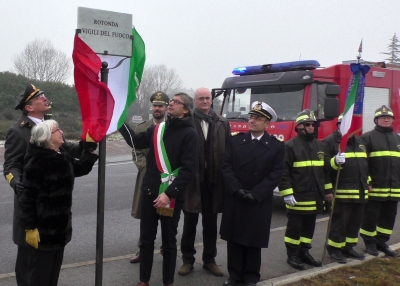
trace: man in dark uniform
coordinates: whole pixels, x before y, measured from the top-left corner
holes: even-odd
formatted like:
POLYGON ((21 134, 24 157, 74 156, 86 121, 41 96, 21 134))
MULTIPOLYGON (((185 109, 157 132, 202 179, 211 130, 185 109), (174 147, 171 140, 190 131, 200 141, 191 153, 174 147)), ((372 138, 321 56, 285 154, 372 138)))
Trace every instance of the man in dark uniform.
POLYGON ((332 185, 330 182, 328 168, 324 168, 325 162, 329 165, 329 158, 325 152, 323 144, 317 140, 314 130, 317 121, 313 112, 307 109, 300 112, 297 116, 295 129, 298 135, 286 143, 286 150, 285 169, 282 181, 279 186, 280 193, 284 198, 286 206, 288 221, 284 240, 286 245, 288 258, 287 260, 288 264, 297 269, 303 270, 304 266, 303 262, 312 266, 318 267, 322 266, 322 263, 313 258, 309 253, 314 232, 317 212, 324 212, 324 199, 329 201, 332 200, 332 185))
POLYGON ((375 111, 374 121, 376 125, 374 129, 362 135, 367 152, 368 158, 369 174, 371 178, 370 185, 368 202, 364 209, 364 215, 360 233, 366 246, 366 252, 377 257, 379 250, 389 256, 396 257, 396 252, 390 249, 386 243, 389 240, 392 233, 396 218, 398 201, 400 200, 400 138, 393 130, 394 115, 392 110, 388 107, 384 105, 375 111))
POLYGON ((215 259, 217 252, 217 237, 218 231, 217 223, 218 213, 222 212, 224 194, 225 188, 223 182, 221 170, 222 164, 222 159, 225 149, 226 142, 230 135, 230 129, 229 122, 224 118, 216 114, 211 107, 212 99, 210 91, 205 88, 198 88, 195 93, 194 123, 200 139, 199 168, 194 180, 187 187, 185 203, 183 207, 184 215, 184 223, 181 241, 181 248, 183 264, 178 271, 178 274, 183 276, 187 275, 192 271, 195 260, 194 256, 196 252, 195 245, 196 228, 200 213, 202 214, 203 240, 204 245, 202 258, 203 262, 203 268, 209 271, 216 276, 223 276, 223 272, 216 263, 215 259))
POLYGON ((339 263, 347 263, 346 257, 362 260, 366 257, 362 254, 358 253, 352 248, 358 244, 358 235, 362 221, 364 206, 368 196, 368 163, 367 156, 364 144, 358 136, 350 136, 348 139, 345 152, 339 152, 339 145, 342 138, 340 131, 340 127, 343 114, 339 116, 336 130, 322 141, 329 156, 331 169, 330 173, 331 177, 331 182, 336 182, 339 166, 340 170, 338 184, 335 193, 335 201, 328 238, 328 243, 327 250, 330 257, 335 261, 339 263))
MULTIPOLYGON (((46 114, 50 108, 50 102, 46 97, 43 92, 30 83, 27 83, 25 90, 20 96, 19 101, 15 108, 17 110, 21 110, 22 114, 15 124, 11 126, 6 135, 3 171, 4 176, 14 191, 13 237, 14 243, 18 245, 18 249, 15 269, 17 285, 29 285, 30 269, 30 247, 25 241, 26 234, 24 228, 19 225, 19 218, 20 214, 19 199, 23 190, 23 186, 18 183, 22 181, 22 177, 24 166, 24 156, 31 137, 31 130, 33 126, 47 119, 46 114)), ((93 149, 97 148, 97 143, 88 143, 81 141, 79 145, 67 142, 62 145, 63 149, 72 156, 78 158, 82 152, 83 144, 89 146, 93 149)))
POLYGON ((228 265, 229 278, 223 285, 228 286, 241 285, 243 281, 247 286, 256 285, 260 278, 261 256, 261 248, 268 248, 273 202, 273 191, 278 185, 283 175, 285 150, 284 144, 275 137, 268 134, 265 130, 271 121, 276 121, 277 117, 273 109, 264 102, 253 102, 248 124, 249 132, 236 134, 228 139, 222 171, 226 187, 225 199, 220 232, 221 238, 227 241, 228 265))
MULTIPOLYGON (((132 155, 133 161, 138 169, 138 173, 136 179, 133 200, 132 205, 131 216, 137 219, 141 219, 141 214, 140 201, 141 193, 140 189, 146 169, 146 160, 149 150, 148 148, 144 149, 134 149, 133 144, 131 137, 127 134, 127 125, 125 124, 118 130, 125 135, 124 138, 129 146, 132 147, 132 155)), ((169 98, 164 92, 158 91, 151 95, 150 100, 152 104, 151 108, 153 116, 153 118, 139 124, 137 126, 135 129, 135 133, 139 133, 145 131, 150 127, 165 121, 166 110, 169 103, 169 98)), ((140 249, 132 259, 130 259, 130 263, 136 263, 140 262, 140 249)), ((140 248, 141 243, 139 238, 138 247, 140 248)))

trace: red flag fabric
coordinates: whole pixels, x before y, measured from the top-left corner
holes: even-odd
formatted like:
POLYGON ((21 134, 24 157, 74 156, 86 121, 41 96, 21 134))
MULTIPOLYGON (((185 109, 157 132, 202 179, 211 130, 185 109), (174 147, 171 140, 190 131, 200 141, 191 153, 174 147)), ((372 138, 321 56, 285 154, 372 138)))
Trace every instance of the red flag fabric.
POLYGON ((77 92, 80 105, 83 125, 81 138, 85 140, 88 133, 96 142, 100 142, 105 136, 111 122, 114 106, 114 99, 107 85, 99 80, 99 74, 102 63, 100 59, 88 45, 80 39, 76 33, 74 41, 74 47, 72 56, 74 64, 74 74, 75 88, 77 92))

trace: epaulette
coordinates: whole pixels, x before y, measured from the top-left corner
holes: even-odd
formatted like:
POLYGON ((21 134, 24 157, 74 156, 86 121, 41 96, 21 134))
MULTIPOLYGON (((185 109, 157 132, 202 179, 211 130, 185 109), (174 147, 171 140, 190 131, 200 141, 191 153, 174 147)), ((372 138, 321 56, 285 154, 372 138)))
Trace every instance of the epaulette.
POLYGON ((238 135, 239 134, 243 134, 243 132, 232 132, 231 135, 232 137, 238 135))
POLYGON ((280 142, 284 142, 284 140, 283 139, 276 136, 276 135, 272 135, 270 136, 280 142))

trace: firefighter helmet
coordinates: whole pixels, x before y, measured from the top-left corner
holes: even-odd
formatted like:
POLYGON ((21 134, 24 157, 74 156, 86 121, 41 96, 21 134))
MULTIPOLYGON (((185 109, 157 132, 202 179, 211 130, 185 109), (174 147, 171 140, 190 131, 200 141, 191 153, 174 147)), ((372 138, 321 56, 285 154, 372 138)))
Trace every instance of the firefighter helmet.
POLYGON ((393 112, 390 108, 385 105, 382 105, 380 108, 376 109, 374 117, 374 119, 377 119, 378 117, 385 116, 390 116, 394 118, 394 116, 393 112))
POLYGON ((298 113, 298 114, 296 118, 296 126, 302 123, 307 122, 311 122, 309 121, 315 122, 317 121, 316 116, 315 118, 314 112, 309 110, 310 109, 306 109, 298 113))

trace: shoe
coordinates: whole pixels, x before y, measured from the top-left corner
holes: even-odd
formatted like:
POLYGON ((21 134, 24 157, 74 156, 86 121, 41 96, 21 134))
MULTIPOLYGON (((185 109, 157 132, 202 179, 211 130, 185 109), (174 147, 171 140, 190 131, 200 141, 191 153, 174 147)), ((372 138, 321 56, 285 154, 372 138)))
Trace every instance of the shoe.
POLYGON ((376 248, 379 252, 380 251, 384 252, 387 256, 396 257, 397 255, 397 253, 389 248, 387 244, 385 243, 377 243, 376 248))
POLYGON ((327 251, 329 256, 330 256, 332 260, 341 264, 346 264, 347 262, 347 260, 343 255, 341 250, 337 248, 329 247, 328 247, 327 251))
POLYGON ((241 283, 231 278, 228 278, 223 284, 223 286, 237 286, 241 285, 241 283))
POLYGON ((212 263, 203 263, 203 268, 209 271, 215 276, 223 276, 223 272, 220 267, 215 264, 215 262, 210 262, 212 263))
POLYGON ((367 244, 366 247, 366 253, 367 253, 374 256, 378 256, 379 254, 378 250, 377 249, 375 244, 367 244))
POLYGON ((305 269, 304 265, 299 258, 299 257, 295 255, 290 255, 292 256, 288 256, 287 263, 291 266, 296 269, 303 270, 305 269))
POLYGON ((315 267, 320 267, 322 266, 322 262, 317 260, 309 254, 308 250, 300 250, 299 255, 299 257, 302 262, 315 267))
POLYGON ((363 260, 365 259, 365 255, 362 254, 357 252, 352 248, 348 248, 347 250, 346 248, 342 250, 342 253, 347 257, 359 260, 363 260))
POLYGON ((144 282, 140 282, 136 285, 139 286, 149 286, 149 283, 144 282))
POLYGON ((193 265, 192 265, 188 263, 185 263, 179 268, 178 273, 179 275, 184 276, 188 275, 193 269, 193 265))
POLYGON ((130 263, 132 264, 139 263, 140 261, 140 252, 138 252, 131 260, 130 258, 130 263))

